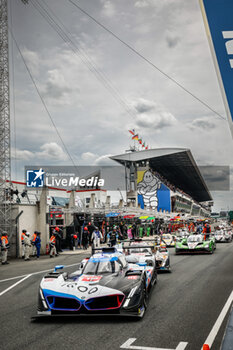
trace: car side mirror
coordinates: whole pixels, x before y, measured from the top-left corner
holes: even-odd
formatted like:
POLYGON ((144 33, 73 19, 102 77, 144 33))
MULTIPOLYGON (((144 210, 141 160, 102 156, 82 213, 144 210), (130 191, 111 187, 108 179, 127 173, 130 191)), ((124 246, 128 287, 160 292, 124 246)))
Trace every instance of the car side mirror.
POLYGON ((58 270, 60 270, 64 268, 64 265, 57 265, 56 267, 55 265, 54 272, 56 272, 58 270))

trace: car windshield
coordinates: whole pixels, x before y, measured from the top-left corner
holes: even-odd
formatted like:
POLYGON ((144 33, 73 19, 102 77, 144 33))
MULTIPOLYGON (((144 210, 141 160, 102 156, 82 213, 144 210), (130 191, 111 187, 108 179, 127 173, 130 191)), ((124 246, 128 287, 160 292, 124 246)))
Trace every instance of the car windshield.
POLYGON ((202 242, 202 240, 203 240, 201 236, 191 236, 189 237, 188 238, 188 242, 202 242))
POLYGON ((119 262, 115 260, 113 261, 107 260, 109 261, 92 260, 94 261, 89 261, 86 265, 83 271, 84 274, 89 274, 94 275, 108 273, 115 273, 120 271, 120 266, 119 262))
POLYGON ((169 235, 163 235, 162 238, 165 239, 171 239, 171 236, 169 235))
POLYGON ((167 249, 164 247, 160 247, 159 250, 159 252, 167 252, 167 249))
POLYGON ((132 253, 142 253, 151 254, 150 248, 142 248, 144 247, 137 248, 137 246, 136 246, 134 247, 132 248, 134 249, 130 249, 129 252, 132 253))

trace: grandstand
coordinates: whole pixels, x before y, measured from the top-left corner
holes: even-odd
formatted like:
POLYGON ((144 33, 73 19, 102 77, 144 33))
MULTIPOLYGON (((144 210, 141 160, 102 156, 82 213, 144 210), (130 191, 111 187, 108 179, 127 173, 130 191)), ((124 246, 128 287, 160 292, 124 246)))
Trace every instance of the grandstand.
MULTIPOLYGON (((177 148, 159 148, 140 151, 133 151, 111 157, 111 159, 123 165, 128 171, 131 184, 127 190, 129 200, 134 200, 134 203, 137 203, 138 196, 136 174, 138 169, 150 170, 150 171, 164 186, 170 193, 170 212, 182 212, 196 216, 209 216, 212 199, 211 195, 197 165, 189 149, 177 148), (132 182, 134 183, 132 187, 132 182)), ((162 210, 169 208, 167 203, 162 210)), ((159 210, 161 211, 161 206, 159 210)))

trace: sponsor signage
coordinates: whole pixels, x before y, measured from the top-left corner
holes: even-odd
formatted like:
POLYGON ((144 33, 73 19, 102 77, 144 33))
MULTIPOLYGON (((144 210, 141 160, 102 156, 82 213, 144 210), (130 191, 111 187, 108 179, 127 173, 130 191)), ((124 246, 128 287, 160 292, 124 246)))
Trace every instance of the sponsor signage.
POLYGON ((215 65, 227 114, 232 135, 233 137, 233 0, 199 0, 202 12, 208 38, 215 65))

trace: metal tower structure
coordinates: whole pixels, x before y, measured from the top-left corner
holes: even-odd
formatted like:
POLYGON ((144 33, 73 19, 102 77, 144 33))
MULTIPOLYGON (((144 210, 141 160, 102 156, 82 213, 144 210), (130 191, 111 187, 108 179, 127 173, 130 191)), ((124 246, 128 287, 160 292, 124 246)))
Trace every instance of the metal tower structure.
POLYGON ((9 89, 9 67, 8 44, 8 19, 7 0, 0 0, 0 232, 4 230, 11 234, 11 176, 10 131, 10 112, 9 89))

